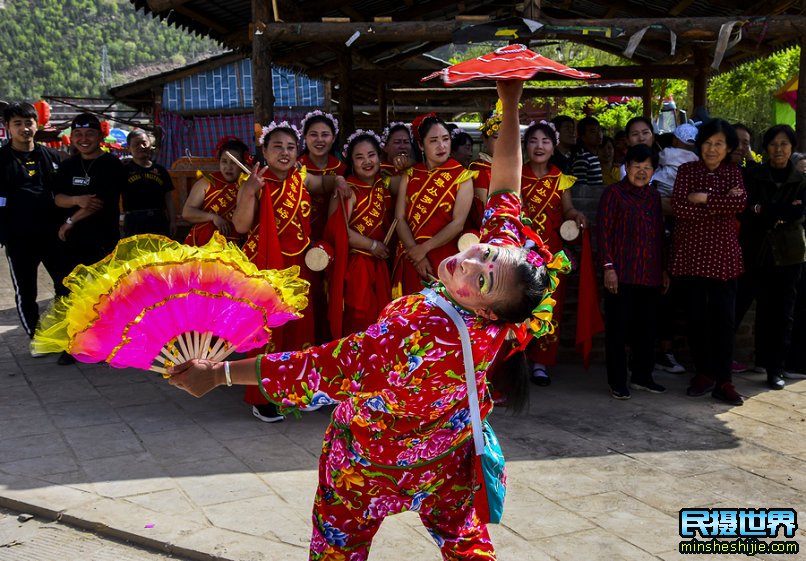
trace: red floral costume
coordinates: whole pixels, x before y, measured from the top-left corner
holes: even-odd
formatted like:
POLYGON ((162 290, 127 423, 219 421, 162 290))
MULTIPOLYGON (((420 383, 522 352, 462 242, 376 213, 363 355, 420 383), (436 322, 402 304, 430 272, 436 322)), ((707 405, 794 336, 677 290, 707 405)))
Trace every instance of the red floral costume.
MULTIPOLYGON (((562 173, 556 166, 549 164, 548 175, 537 178, 529 164, 524 164, 522 171, 521 188, 524 216, 532 221, 531 227, 545 242, 551 252, 556 253, 563 249, 563 242, 558 232, 563 221, 563 213, 561 197, 563 191, 573 186, 577 178, 562 173)), ((529 359, 533 362, 552 366, 556 364, 559 341, 557 326, 562 316, 566 291, 564 283, 560 283, 554 295, 556 302, 554 310, 555 333, 532 341, 526 351, 529 359)))
MULTIPOLYGON (((248 234, 243 249, 248 258, 261 269, 283 269, 294 266, 300 267, 300 278, 310 282, 310 271, 304 263, 304 253, 310 242, 310 197, 304 182, 307 170, 292 170, 285 180, 280 180, 268 170, 264 177, 265 185, 261 192, 258 219, 248 234)), ((303 317, 271 332, 270 350, 302 350, 314 344, 314 330, 313 299, 309 297, 308 306, 302 311, 303 317)), ((255 386, 248 386, 244 398, 247 403, 255 405, 265 404, 266 400, 255 386)))
MULTIPOLYGON (((475 177, 475 173, 469 171, 454 159, 448 159, 445 163, 431 170, 423 163, 416 164, 408 170, 409 177, 407 187, 406 221, 414 239, 418 244, 433 237, 453 220, 453 211, 459 188, 462 183, 475 177)), ((422 287, 422 279, 414 266, 405 257, 403 244, 399 242, 396 254, 392 285, 394 295, 410 294, 419 291, 422 287)), ((442 260, 458 253, 457 238, 450 242, 429 252, 426 256, 435 272, 442 260)))
MULTIPOLYGON (((258 378, 267 397, 277 404, 302 408, 312 404, 338 402, 326 434, 319 466, 320 482, 314 505, 311 559, 342 559, 357 561, 366 560, 372 538, 386 515, 412 510, 417 511, 447 560, 495 559, 486 526, 480 523, 472 504, 471 461, 472 441, 459 333, 432 296, 419 293, 395 300, 386 307, 376 322, 364 331, 307 351, 267 355, 259 359, 258 378)), ((506 328, 459 308, 471 335, 482 418, 493 409, 486 385, 487 370, 503 340, 506 328)), ((481 240, 497 246, 520 247, 520 200, 514 193, 504 192, 491 196, 481 240)))
MULTIPOLYGON (((225 180, 220 172, 206 173, 201 171, 201 176, 209 183, 203 199, 201 210, 205 212, 211 212, 221 216, 231 223, 236 204, 237 194, 239 186, 237 182, 229 183, 225 180)), ((212 221, 194 224, 191 228, 184 242, 186 245, 199 246, 204 245, 212 239, 213 234, 217 229, 212 221)), ((231 227, 231 232, 226 239, 239 244, 242 238, 240 234, 235 231, 234 227, 231 227)))

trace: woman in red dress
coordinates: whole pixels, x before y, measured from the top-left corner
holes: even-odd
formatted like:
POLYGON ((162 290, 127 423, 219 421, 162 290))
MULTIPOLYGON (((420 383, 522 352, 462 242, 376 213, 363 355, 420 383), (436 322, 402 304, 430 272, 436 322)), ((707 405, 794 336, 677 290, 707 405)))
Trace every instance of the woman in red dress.
MULTIPOLYGON (((543 121, 531 124, 525 132, 524 139, 525 154, 528 160, 523 167, 521 186, 524 216, 532 221, 532 227, 545 242, 552 253, 560 251, 564 245, 558 231, 564 220, 574 220, 581 229, 587 227, 587 220, 583 213, 574 208, 570 188, 575 183, 575 178, 564 174, 549 161, 554 153, 557 141, 557 136, 552 124, 543 121)), ((551 335, 532 342, 526 350, 527 357, 531 363, 532 381, 538 385, 544 386, 549 385, 551 380, 546 370, 547 366, 555 366, 559 342, 558 331, 555 327, 555 332, 551 335)), ((557 325, 561 319, 565 296, 565 283, 555 294, 556 302, 554 320, 557 325)))
POLYGON ((242 236, 232 226, 232 216, 235 209, 238 190, 238 181, 241 171, 237 164, 223 153, 228 152, 243 163, 248 152, 247 146, 235 137, 220 143, 217 153, 219 164, 219 171, 210 173, 198 172, 200 179, 194 184, 183 208, 182 215, 185 220, 193 225, 184 243, 189 245, 200 246, 206 244, 217 230, 230 241, 237 243, 242 242, 242 236))
MULTIPOLYGON (((338 137, 339 129, 338 120, 331 114, 316 110, 306 114, 302 122, 302 153, 298 160, 298 164, 304 166, 309 175, 322 176, 345 176, 346 165, 335 156, 335 143, 338 137)), ((328 192, 311 193, 311 205, 310 218, 311 238, 316 241, 321 241, 328 218, 328 192)), ((314 315, 318 318, 324 318, 327 312, 326 306, 327 298, 324 279, 324 272, 311 272, 310 278, 311 282, 310 292, 315 303, 314 315)), ((330 331, 325 321, 318 321, 315 328, 315 337, 317 344, 330 340, 330 331)))
MULTIPOLYGON (((337 119, 331 114, 316 110, 306 114, 301 124, 303 140, 302 145, 302 152, 298 160, 299 164, 305 167, 308 173, 312 175, 334 175, 345 176, 346 165, 335 156, 335 145, 339 131, 339 124, 337 119)), ((327 193, 311 194, 311 209, 310 220, 312 236, 314 240, 320 240, 327 220, 328 210, 327 193)))
MULTIPOLYGON (((256 165, 248 179, 244 181, 238 193, 237 205, 233 217, 235 230, 247 236, 243 251, 260 269, 283 269, 293 266, 300 267, 300 277, 310 282, 312 273, 304 264, 304 254, 311 241, 310 215, 311 209, 311 195, 334 190, 339 176, 315 176, 307 174, 305 168, 296 167, 299 137, 296 128, 284 121, 266 126, 260 142, 267 166, 263 168, 256 165)), ((305 349, 315 343, 313 312, 315 293, 310 293, 308 305, 302 312, 305 316, 286 327, 273 331, 270 346, 274 351, 289 351, 305 349)), ((244 400, 253 406, 253 414, 262 421, 273 422, 283 419, 256 388, 248 388, 244 400)))
MULTIPOLYGON (((390 249, 383 243, 390 226, 394 208, 389 186, 389 178, 380 175, 380 138, 372 131, 357 130, 348 140, 345 153, 349 173, 346 180, 351 190, 350 197, 344 201, 347 220, 347 235, 349 247, 349 257, 336 255, 337 260, 346 258, 346 277, 338 284, 331 281, 330 290, 331 305, 342 300, 337 291, 343 290, 343 310, 342 329, 332 333, 335 339, 347 334, 361 332, 371 325, 391 299, 391 287, 387 261, 390 249)), ((332 221, 335 213, 341 213, 339 199, 331 199, 330 212, 332 221)))
POLYGON ((457 240, 464 226, 472 203, 473 193, 472 180, 476 174, 467 170, 457 161, 450 158, 451 140, 450 134, 444 122, 433 114, 416 122, 417 139, 425 160, 411 167, 401 181, 396 202, 397 233, 400 239, 395 259, 393 279, 393 295, 398 296, 419 291, 423 281, 434 275, 437 267, 442 260, 458 251, 457 240))

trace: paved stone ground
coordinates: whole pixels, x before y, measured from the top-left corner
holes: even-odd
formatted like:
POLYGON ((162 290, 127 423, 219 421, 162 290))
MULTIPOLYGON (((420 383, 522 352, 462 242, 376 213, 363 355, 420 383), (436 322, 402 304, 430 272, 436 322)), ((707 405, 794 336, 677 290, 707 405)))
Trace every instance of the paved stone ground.
MULTIPOLYGON (((218 389, 200 401, 176 390, 151 373, 94 365, 56 366, 55 357, 31 358, 13 307, 5 260, 0 265, 0 506, 32 512, 182 556, 204 559, 274 561, 306 559, 318 452, 330 411, 321 410, 277 425, 266 425, 253 420, 237 388, 218 389)), ((738 375, 737 386, 749 399, 743 407, 731 408, 706 398, 685 397, 686 375, 659 374, 657 380, 670 388, 666 395, 635 392, 633 399, 624 403, 609 398, 601 365, 586 372, 575 364, 556 368, 552 387, 532 389, 530 410, 518 418, 496 410, 493 422, 507 457, 509 492, 503 525, 490 527, 501 560, 612 561, 678 560, 684 557, 678 553, 678 511, 685 507, 790 507, 806 513, 806 381, 791 381, 783 392, 767 391, 759 374, 738 375)), ((413 513, 387 519, 377 537, 370 560, 438 560, 439 553, 413 513)), ((804 530, 798 530, 797 541, 806 546, 804 530)), ((762 559, 793 559, 789 556, 758 556, 762 559)))
POLYGON ((62 561, 178 561, 177 557, 152 552, 143 548, 100 537, 96 534, 55 522, 34 518, 24 521, 18 520, 18 514, 0 508, 0 561, 42 561, 52 559, 62 561))

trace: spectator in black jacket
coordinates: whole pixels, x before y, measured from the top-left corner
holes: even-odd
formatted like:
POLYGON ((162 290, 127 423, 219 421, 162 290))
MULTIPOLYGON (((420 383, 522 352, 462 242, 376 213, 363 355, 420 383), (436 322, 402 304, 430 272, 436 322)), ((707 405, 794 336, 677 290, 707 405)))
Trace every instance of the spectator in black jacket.
POLYGON ((737 320, 741 319, 755 298, 757 303, 756 316, 756 364, 766 368, 768 387, 778 390, 784 387, 784 362, 790 342, 797 285, 806 259, 806 237, 804 233, 804 214, 806 194, 806 177, 796 169, 790 158, 797 143, 795 131, 789 125, 775 125, 764 133, 762 144, 768 159, 762 164, 745 170, 745 184, 748 194, 746 210, 741 215, 740 241, 745 265, 745 273, 740 279, 737 301, 737 320))
POLYGON ((13 286, 15 290, 16 306, 23 328, 28 335, 32 337, 39 318, 39 308, 37 302, 37 273, 40 262, 44 265, 54 283, 54 289, 57 296, 65 295, 68 290, 61 283, 65 271, 61 264, 58 238, 59 216, 54 201, 54 180, 61 159, 58 152, 35 143, 34 138, 37 128, 37 111, 31 103, 11 103, 4 110, 3 117, 11 136, 11 141, 0 150, 0 244, 5 246, 13 286))

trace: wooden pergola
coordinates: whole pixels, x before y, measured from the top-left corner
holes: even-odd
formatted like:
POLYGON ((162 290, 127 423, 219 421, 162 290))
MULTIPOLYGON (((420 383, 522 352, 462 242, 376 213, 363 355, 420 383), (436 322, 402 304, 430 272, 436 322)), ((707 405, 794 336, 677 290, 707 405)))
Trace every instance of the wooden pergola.
MULTIPOLYGON (((651 79, 684 78, 691 82, 694 107, 705 106, 708 77, 751 59, 766 56, 791 45, 802 44, 806 29, 806 0, 621 0, 605 3, 589 0, 528 0, 520 3, 485 0, 450 2, 439 0, 364 0, 349 2, 341 0, 130 0, 134 6, 179 27, 217 40, 230 48, 252 53, 255 117, 263 123, 272 119, 273 99, 270 66, 283 65, 298 68, 313 77, 326 78, 333 86, 332 99, 347 131, 355 124, 355 111, 377 110, 379 126, 384 126, 390 106, 484 110, 495 97, 494 88, 481 83, 447 89, 419 83, 423 76, 446 65, 426 54, 443 45, 501 40, 526 43, 536 50, 553 41, 568 40, 627 57, 633 65, 590 68, 606 81, 641 80, 642 85, 611 88, 569 83, 569 88, 529 88, 530 97, 573 95, 590 96, 627 95, 644 97, 645 113, 651 106, 651 79)), ((806 80, 799 81, 797 121, 801 145, 806 145, 806 80)), ((801 58, 801 74, 806 77, 806 57, 801 58)), ((536 78, 556 80, 556 75, 536 78)))

